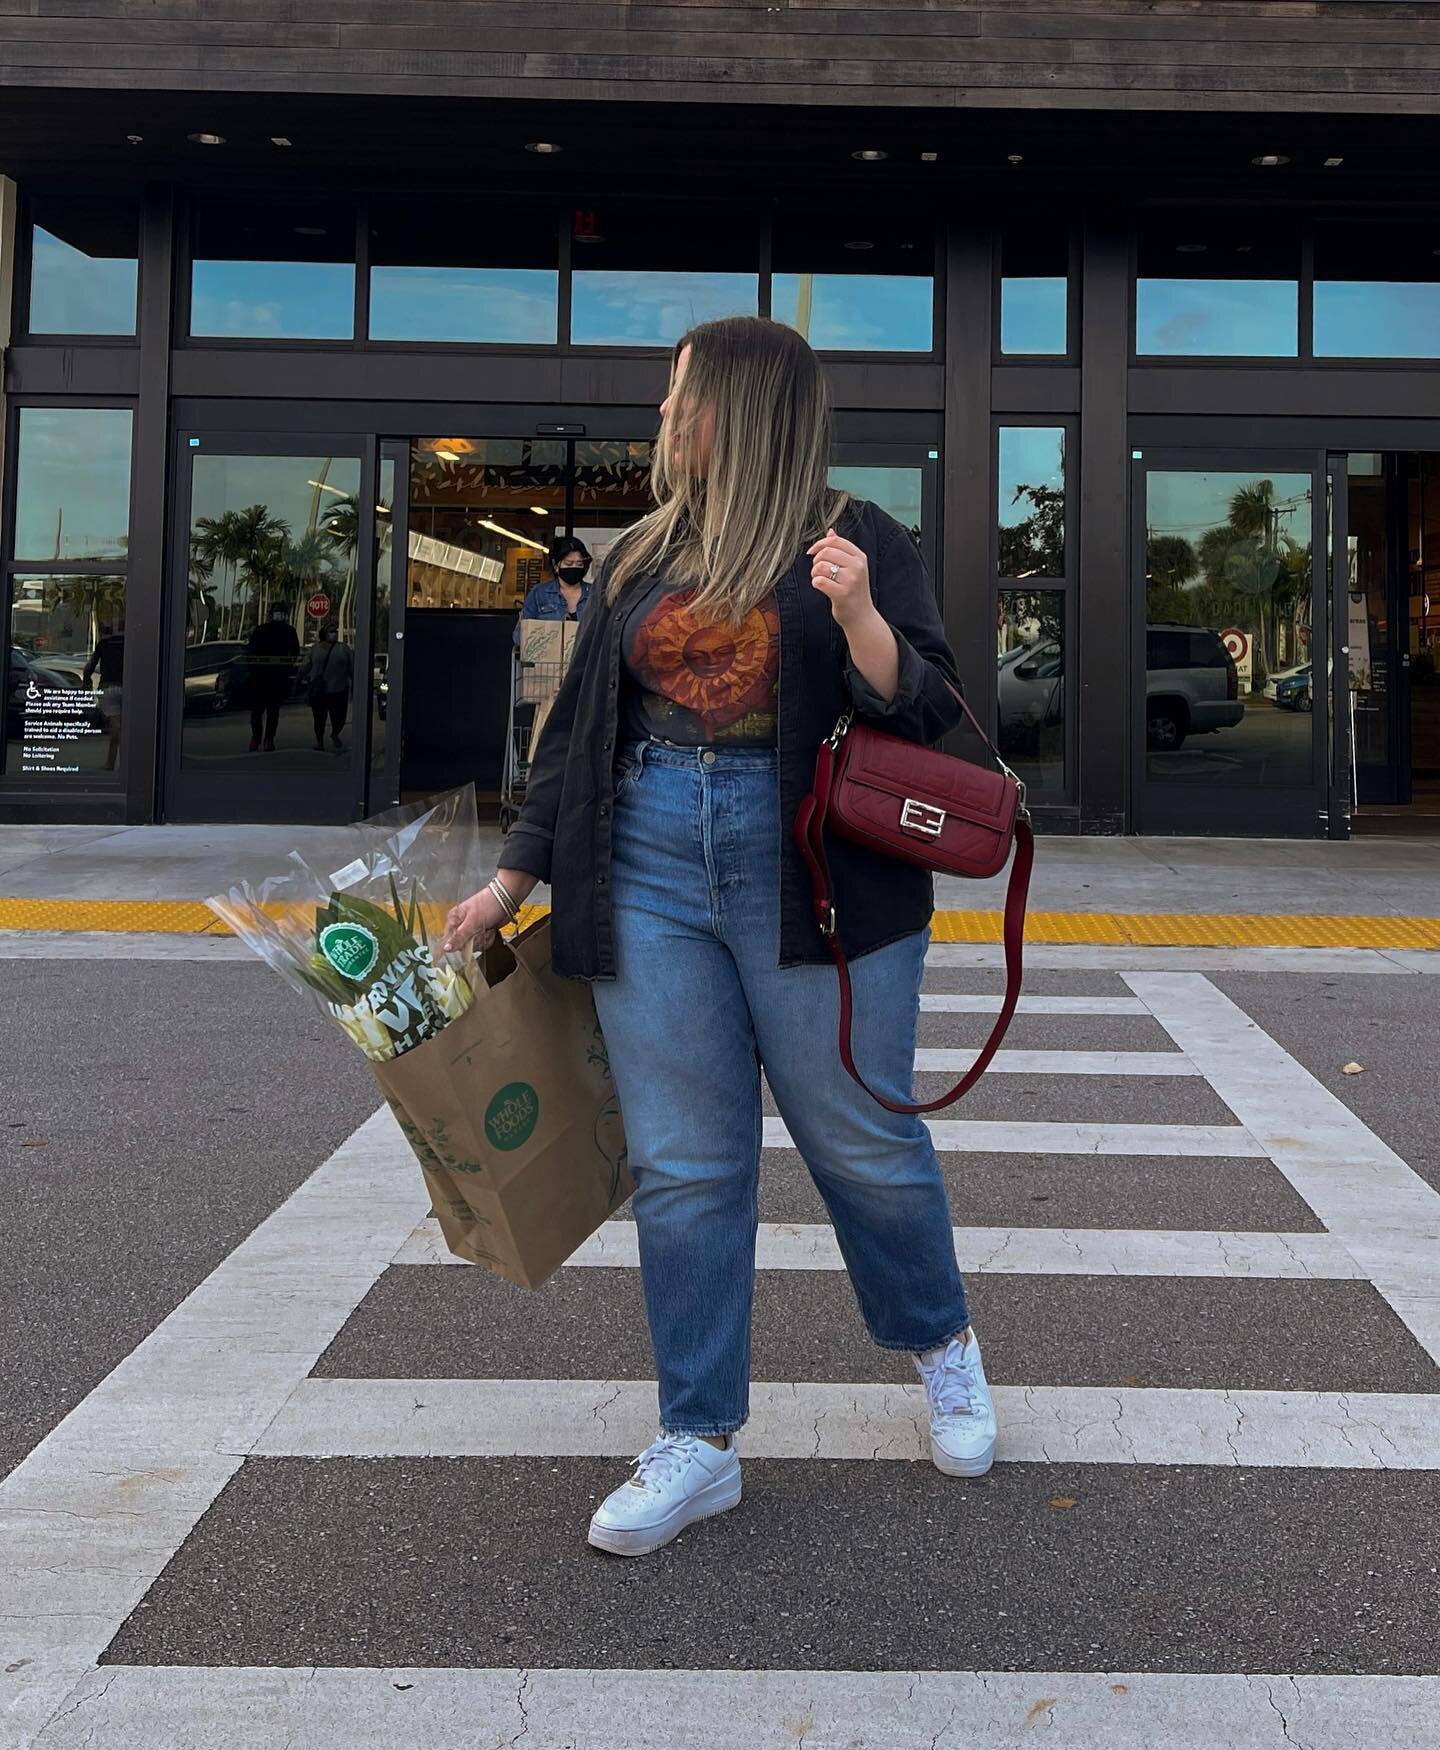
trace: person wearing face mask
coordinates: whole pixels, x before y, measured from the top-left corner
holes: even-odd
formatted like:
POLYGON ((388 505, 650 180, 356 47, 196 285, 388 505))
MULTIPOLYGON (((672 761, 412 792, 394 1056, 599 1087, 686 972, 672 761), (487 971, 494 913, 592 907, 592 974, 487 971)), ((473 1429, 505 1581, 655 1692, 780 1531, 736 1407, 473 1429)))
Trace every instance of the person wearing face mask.
MULTIPOLYGON (((548 553, 553 576, 530 590, 520 610, 520 620, 576 621, 589 600, 591 585, 585 580, 593 558, 579 538, 565 537, 552 542, 548 553)), ((514 642, 519 647, 520 628, 517 624, 514 642)))
POLYGON ((274 751, 280 710, 289 696, 300 651, 299 639, 292 623, 290 610, 282 603, 271 608, 269 619, 259 622, 250 633, 244 658, 251 729, 249 752, 259 751, 263 740, 264 751, 274 751))

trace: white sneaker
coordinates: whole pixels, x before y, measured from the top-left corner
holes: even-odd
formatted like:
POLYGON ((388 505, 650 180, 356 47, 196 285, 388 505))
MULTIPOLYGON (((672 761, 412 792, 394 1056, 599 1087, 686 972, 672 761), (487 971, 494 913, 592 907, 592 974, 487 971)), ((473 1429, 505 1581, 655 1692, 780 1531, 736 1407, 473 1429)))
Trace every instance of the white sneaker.
POLYGON ((985 1377, 978 1340, 971 1329, 968 1342, 954 1336, 946 1346, 915 1356, 930 1411, 932 1455, 936 1467, 947 1476, 982 1477, 993 1465, 997 1436, 997 1417, 991 1392, 985 1377))
POLYGON ((694 1436, 663 1434, 637 1458, 635 1476, 611 1493, 592 1517, 588 1535, 589 1544, 614 1554, 633 1556, 646 1554, 668 1543, 691 1522, 735 1507, 741 1499, 740 1465, 733 1436, 723 1451, 694 1436))

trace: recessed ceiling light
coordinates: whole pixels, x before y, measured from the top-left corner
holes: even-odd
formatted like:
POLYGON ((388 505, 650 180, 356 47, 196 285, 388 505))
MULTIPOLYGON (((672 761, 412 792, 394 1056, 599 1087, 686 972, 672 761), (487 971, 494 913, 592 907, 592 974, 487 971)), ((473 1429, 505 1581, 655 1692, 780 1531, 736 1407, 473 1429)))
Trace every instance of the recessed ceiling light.
POLYGON ((1023 154, 1015 153, 1007 155, 1007 162, 1013 166, 1021 165, 1024 161, 1023 154))
POLYGON ((282 136, 270 136, 270 143, 277 147, 288 148, 294 144, 290 138, 282 136))
POLYGON ((864 239, 853 239, 845 242, 844 249, 860 252, 872 250, 875 246, 873 241, 864 239))
POLYGON ((888 158, 888 152, 877 149, 861 149, 853 152, 852 157, 859 161, 870 163, 883 161, 888 158))
POLYGON ((937 162, 939 158, 938 152, 929 151, 927 152, 921 152, 920 157, 922 162, 937 162))
POLYGON ((1203 242, 1186 242, 1177 244, 1175 248, 1177 253, 1194 254, 1205 253, 1208 249, 1208 245, 1203 242))
POLYGON ((1325 168, 1336 168, 1341 166, 1344 162, 1343 156, 1332 156, 1324 159, 1323 164, 1325 168))
POLYGON ((564 150, 563 146, 557 143, 546 141, 527 142, 525 148, 529 152, 539 155, 555 155, 560 153, 564 150))
POLYGON ((143 143, 143 135, 133 134, 126 134, 126 141, 133 146, 143 143))
POLYGON ((1290 158, 1286 155, 1280 154, 1264 154, 1253 157, 1251 163, 1258 167, 1271 168, 1284 166, 1290 162, 1290 158))
POLYGON ((449 448, 437 447, 433 452, 437 458, 447 462, 456 463, 461 459, 457 452, 449 448))
POLYGON ((550 514, 545 507, 533 505, 528 507, 531 513, 542 517, 550 514))
POLYGON ((192 132, 187 137, 191 143, 206 146, 219 146, 226 143, 225 137, 218 134, 206 132, 192 132))

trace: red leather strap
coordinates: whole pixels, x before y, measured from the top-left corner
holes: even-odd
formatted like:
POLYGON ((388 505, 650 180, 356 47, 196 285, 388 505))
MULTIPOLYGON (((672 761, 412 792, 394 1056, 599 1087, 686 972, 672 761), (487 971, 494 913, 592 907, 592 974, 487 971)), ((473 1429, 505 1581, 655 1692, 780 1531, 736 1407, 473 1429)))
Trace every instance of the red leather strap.
POLYGON ((818 755, 814 792, 803 801, 796 821, 796 837, 811 877, 816 919, 829 946, 839 981, 839 1055, 849 1076, 883 1107, 898 1114, 921 1114, 936 1111, 959 1100, 973 1087, 993 1059, 1015 1014, 1021 990, 1024 923, 1034 854, 1033 832, 1023 815, 1015 823, 1015 847, 1004 908, 1003 939, 1007 983, 999 1017, 974 1062, 952 1089, 934 1100, 918 1103, 893 1101, 868 1086, 855 1063, 852 1040, 854 999, 849 970, 836 926, 830 873, 824 845, 824 834, 833 784, 835 750, 826 742, 818 755))

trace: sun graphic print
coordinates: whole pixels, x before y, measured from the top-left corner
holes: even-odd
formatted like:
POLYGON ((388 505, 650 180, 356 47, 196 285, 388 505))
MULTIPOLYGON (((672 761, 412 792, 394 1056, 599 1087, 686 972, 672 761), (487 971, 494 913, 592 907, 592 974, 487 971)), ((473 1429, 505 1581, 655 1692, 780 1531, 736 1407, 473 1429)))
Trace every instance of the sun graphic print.
POLYGON ((751 610, 738 628, 701 619, 693 610, 694 590, 683 590, 664 595, 639 623, 628 655, 631 670, 643 687, 693 715, 712 738, 756 712, 774 712, 779 671, 779 618, 773 595, 751 610))

